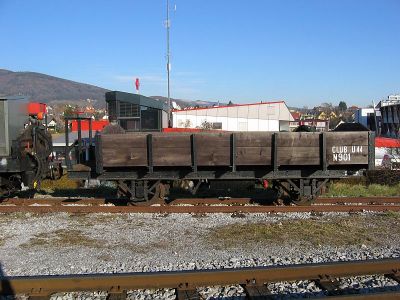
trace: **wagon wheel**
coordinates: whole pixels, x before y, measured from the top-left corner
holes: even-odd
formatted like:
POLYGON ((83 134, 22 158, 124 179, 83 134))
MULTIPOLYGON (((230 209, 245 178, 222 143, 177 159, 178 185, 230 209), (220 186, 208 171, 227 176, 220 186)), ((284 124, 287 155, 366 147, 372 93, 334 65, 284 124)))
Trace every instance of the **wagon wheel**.
POLYGON ((138 205, 146 206, 156 204, 165 204, 164 198, 168 193, 168 185, 164 184, 159 181, 154 182, 151 186, 148 181, 139 181, 135 189, 132 188, 135 182, 130 183, 129 186, 126 184, 119 185, 119 191, 125 185, 125 191, 121 191, 124 196, 128 196, 129 200, 128 201, 128 205, 133 205, 140 206, 138 205))
MULTIPOLYGON (((146 205, 159 204, 165 204, 164 196, 165 197, 167 193, 166 185, 165 185, 160 182, 156 182, 155 184, 146 190, 145 191, 144 197, 145 203, 142 203, 146 205)), ((146 181, 145 184, 148 188, 148 184, 146 181)))

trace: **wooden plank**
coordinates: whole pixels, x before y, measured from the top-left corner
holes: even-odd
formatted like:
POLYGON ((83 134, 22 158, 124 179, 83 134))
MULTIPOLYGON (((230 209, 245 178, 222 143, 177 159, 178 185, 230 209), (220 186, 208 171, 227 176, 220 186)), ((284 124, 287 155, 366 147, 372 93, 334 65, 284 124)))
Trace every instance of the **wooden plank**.
POLYGON ((237 132, 236 134, 235 132, 236 138, 236 146, 239 147, 271 147, 272 141, 272 133, 268 132, 237 132))
POLYGON ((368 165, 368 146, 357 146, 345 145, 343 146, 334 146, 327 149, 327 160, 330 165, 344 165, 359 164, 363 164, 368 165))
MULTIPOLYGON (((277 147, 278 157, 278 165, 320 165, 320 151, 319 147, 277 147)), ((279 135, 279 140, 281 137, 279 135)))
POLYGON ((191 166, 192 161, 191 156, 191 149, 187 147, 184 148, 180 147, 166 147, 168 148, 160 147, 153 147, 153 166, 191 166))
POLYGON ((118 148, 121 146, 128 146, 131 148, 146 148, 147 142, 147 134, 140 133, 142 134, 119 134, 101 135, 101 139, 103 148, 118 148))
POLYGON ((177 289, 176 292, 176 299, 179 300, 197 300, 201 299, 199 294, 196 289, 189 290, 177 289))
POLYGON ((156 148, 186 148, 190 149, 191 146, 190 141, 190 135, 170 135, 164 134, 166 135, 153 135, 153 147, 156 148))
POLYGON ((277 147, 319 147, 320 142, 320 138, 319 137, 320 133, 300 132, 299 133, 295 132, 291 133, 285 132, 280 132, 279 135, 277 147))
POLYGON ((210 149, 210 151, 203 151, 199 149, 197 153, 197 164, 200 166, 230 166, 230 151, 229 153, 230 148, 228 147, 222 147, 224 148, 220 148, 210 149))
POLYGON ((189 134, 174 135, 166 134, 153 134, 153 164, 156 166, 191 166, 191 143, 189 134))
POLYGON ((230 134, 224 133, 226 134, 196 134, 196 140, 197 146, 202 147, 206 149, 210 147, 215 148, 226 147, 230 148, 230 134))
POLYGON ((121 145, 120 147, 108 148, 103 147, 102 152, 103 163, 103 167, 110 167, 133 166, 147 166, 147 148, 133 148, 121 145))
POLYGON ((327 132, 326 135, 326 139, 327 147, 330 148, 334 146, 350 145, 361 146, 367 146, 368 144, 368 132, 327 132))
POLYGON ((368 164, 368 132, 326 132, 327 158, 327 162, 331 165, 340 165, 363 164, 368 164))
POLYGON ((236 164, 239 165, 271 165, 271 157, 272 157, 271 153, 272 149, 271 147, 237 147, 236 150, 236 164))
POLYGON ((230 138, 230 134, 196 134, 196 146, 197 164, 200 166, 230 166, 230 149, 231 143, 230 138))
POLYGON ((258 300, 271 299, 271 292, 267 287, 266 285, 258 285, 260 286, 252 285, 245 285, 243 287, 246 293, 247 298, 250 300, 258 300))
POLYGON ((147 134, 139 133, 130 133, 126 134, 101 135, 103 167, 137 166, 147 166, 148 161, 147 154, 147 134))

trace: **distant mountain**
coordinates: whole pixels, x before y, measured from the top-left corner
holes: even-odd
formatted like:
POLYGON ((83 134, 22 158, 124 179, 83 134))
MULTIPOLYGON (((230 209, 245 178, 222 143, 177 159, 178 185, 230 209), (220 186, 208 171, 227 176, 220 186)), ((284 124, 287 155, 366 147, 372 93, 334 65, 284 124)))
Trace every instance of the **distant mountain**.
MULTIPOLYGON (((0 95, 21 95, 28 96, 31 101, 45 102, 50 104, 61 103, 78 104, 83 100, 92 99, 94 107, 105 107, 105 93, 110 90, 92 85, 77 82, 43 74, 34 72, 15 72, 3 69, 0 69, 0 95)), ((181 99, 170 99, 176 102, 180 107, 211 106, 219 103, 213 102, 198 100, 194 101, 181 99)), ((159 96, 151 96, 155 99, 167 103, 167 97, 159 96)))
POLYGON ((109 90, 91 85, 72 81, 56 77, 34 72, 13 72, 8 70, 0 69, 0 94, 7 95, 21 95, 28 96, 33 101, 38 101, 47 103, 60 102, 72 103, 88 99, 97 100, 94 102, 96 106, 105 106, 105 93, 109 90))

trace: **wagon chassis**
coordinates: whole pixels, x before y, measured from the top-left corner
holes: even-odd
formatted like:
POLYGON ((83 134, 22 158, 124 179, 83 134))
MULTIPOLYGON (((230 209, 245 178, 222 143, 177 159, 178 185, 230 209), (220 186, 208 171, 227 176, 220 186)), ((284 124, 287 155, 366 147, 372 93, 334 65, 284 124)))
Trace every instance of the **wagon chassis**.
POLYGON ((293 203, 302 205, 311 204, 318 196, 325 185, 332 179, 337 179, 346 176, 347 170, 302 170, 260 171, 252 171, 248 170, 235 172, 224 170, 213 171, 207 170, 199 170, 195 172, 188 170, 169 170, 155 171, 148 173, 146 169, 138 171, 118 171, 109 170, 98 176, 89 172, 75 171, 69 171, 70 178, 83 179, 95 178, 101 181, 113 181, 117 183, 118 189, 118 195, 123 198, 127 198, 134 202, 143 202, 149 205, 163 202, 163 198, 168 194, 169 188, 174 180, 182 180, 193 181, 195 185, 188 191, 195 195, 201 184, 208 181, 225 181, 223 180, 236 181, 249 180, 262 183, 267 180, 277 192, 279 198, 285 195, 290 198, 293 203))

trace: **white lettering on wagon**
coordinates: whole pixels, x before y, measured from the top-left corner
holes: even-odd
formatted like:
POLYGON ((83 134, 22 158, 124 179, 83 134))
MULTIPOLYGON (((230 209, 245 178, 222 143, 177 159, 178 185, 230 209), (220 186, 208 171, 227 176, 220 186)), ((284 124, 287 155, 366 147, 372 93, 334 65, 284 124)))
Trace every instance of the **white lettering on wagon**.
POLYGON ((332 146, 333 161, 342 162, 342 161, 347 162, 351 161, 352 154, 361 154, 363 149, 363 146, 332 146))

